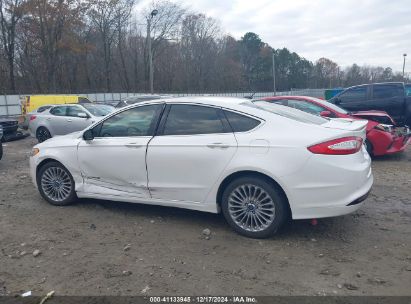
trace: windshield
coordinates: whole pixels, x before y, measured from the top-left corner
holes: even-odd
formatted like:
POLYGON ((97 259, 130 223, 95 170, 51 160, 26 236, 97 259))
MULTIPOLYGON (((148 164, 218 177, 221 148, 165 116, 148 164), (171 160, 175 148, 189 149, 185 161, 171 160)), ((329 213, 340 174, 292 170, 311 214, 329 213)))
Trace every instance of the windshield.
POLYGON ((321 125, 329 121, 328 120, 320 116, 315 115, 311 114, 292 108, 285 106, 272 103, 265 101, 254 101, 253 103, 259 107, 259 108, 287 118, 295 120, 300 122, 321 125))
POLYGON ((406 92, 406 96, 411 96, 411 84, 407 84, 405 87, 406 92))
POLYGON ((108 105, 90 104, 82 104, 82 106, 88 110, 93 116, 105 116, 110 113, 114 111, 116 109, 112 106, 108 105))

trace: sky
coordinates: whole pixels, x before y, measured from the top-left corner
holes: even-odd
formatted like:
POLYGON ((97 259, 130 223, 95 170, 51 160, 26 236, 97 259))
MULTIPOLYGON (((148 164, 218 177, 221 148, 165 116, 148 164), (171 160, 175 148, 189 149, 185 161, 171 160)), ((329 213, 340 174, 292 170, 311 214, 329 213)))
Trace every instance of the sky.
MULTIPOLYGON (((325 57, 333 60, 343 67, 353 64, 391 67, 395 71, 402 71, 403 59, 403 54, 408 53, 406 68, 406 73, 411 73, 411 0, 259 0, 170 0, 181 4, 194 12, 200 12, 219 20, 224 32, 233 36, 238 39, 247 32, 254 32, 259 35, 262 40, 275 48, 281 48, 285 47, 312 61, 325 57)), ((150 0, 144 0, 139 3, 140 7, 150 0)))

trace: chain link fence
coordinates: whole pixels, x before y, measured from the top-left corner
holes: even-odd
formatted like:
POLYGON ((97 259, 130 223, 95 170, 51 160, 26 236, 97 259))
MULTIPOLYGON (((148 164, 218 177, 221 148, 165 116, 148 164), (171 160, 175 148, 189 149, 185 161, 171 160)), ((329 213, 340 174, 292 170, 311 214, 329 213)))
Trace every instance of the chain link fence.
MULTIPOLYGON (((22 95, 0 95, 0 116, 17 116, 21 115, 21 102, 25 97, 31 94, 26 94, 22 95)), ((174 97, 195 96, 212 96, 235 97, 243 98, 247 97, 260 98, 274 95, 274 92, 228 92, 224 93, 179 93, 161 94, 164 95, 169 95, 174 97)), ((139 95, 147 95, 147 93, 90 93, 88 94, 66 94, 69 95, 76 95, 86 97, 90 100, 100 102, 118 101, 126 99, 127 97, 139 95)), ((325 89, 296 89, 296 90, 276 92, 276 96, 283 96, 287 95, 296 96, 307 96, 324 98, 325 89)), ((53 96, 58 94, 49 94, 53 96)))

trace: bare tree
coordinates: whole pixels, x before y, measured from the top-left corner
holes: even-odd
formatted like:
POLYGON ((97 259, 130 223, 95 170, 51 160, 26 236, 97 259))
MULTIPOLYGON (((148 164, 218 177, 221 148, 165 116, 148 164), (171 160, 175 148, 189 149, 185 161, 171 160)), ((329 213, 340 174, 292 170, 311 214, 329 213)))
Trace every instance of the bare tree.
POLYGON ((184 19, 182 27, 181 42, 182 53, 184 57, 186 72, 186 78, 187 88, 194 88, 200 90, 205 90, 207 86, 207 79, 212 79, 212 77, 208 77, 211 69, 215 68, 214 64, 217 57, 217 40, 219 37, 221 31, 218 22, 214 19, 201 14, 194 15, 189 15, 184 19))
POLYGON ((7 59, 9 74, 10 90, 15 93, 16 89, 15 78, 14 72, 15 68, 15 60, 16 38, 16 28, 18 23, 21 19, 23 14, 23 0, 0 0, 0 25, 2 42, 3 46, 7 59))
POLYGON ((111 91, 111 76, 112 56, 113 46, 116 41, 116 37, 120 28, 122 31, 124 27, 129 19, 132 8, 134 4, 134 0, 89 0, 89 8, 88 15, 92 25, 96 30, 99 35, 103 53, 105 78, 107 91, 111 91))
POLYGON ((150 30, 146 35, 145 59, 146 57, 145 63, 146 79, 148 79, 149 73, 149 65, 148 42, 147 44, 148 39, 152 39, 151 44, 151 50, 154 61, 156 56, 169 45, 166 41, 174 40, 178 40, 182 19, 186 11, 186 9, 176 3, 166 0, 159 0, 157 1, 153 1, 149 7, 143 11, 143 15, 146 20, 147 24, 150 23, 149 27, 146 28, 150 30), (157 14, 153 17, 151 15, 152 10, 157 10, 157 14))

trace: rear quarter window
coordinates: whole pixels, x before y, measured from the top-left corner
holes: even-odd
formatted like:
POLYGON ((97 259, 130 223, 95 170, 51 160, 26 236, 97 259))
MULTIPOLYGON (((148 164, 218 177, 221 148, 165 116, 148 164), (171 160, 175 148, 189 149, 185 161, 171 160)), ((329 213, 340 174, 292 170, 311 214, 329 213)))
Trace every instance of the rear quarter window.
POLYGON ((237 113, 236 113, 229 111, 224 111, 224 113, 234 133, 235 132, 244 132, 252 130, 260 124, 260 121, 256 119, 237 113))

